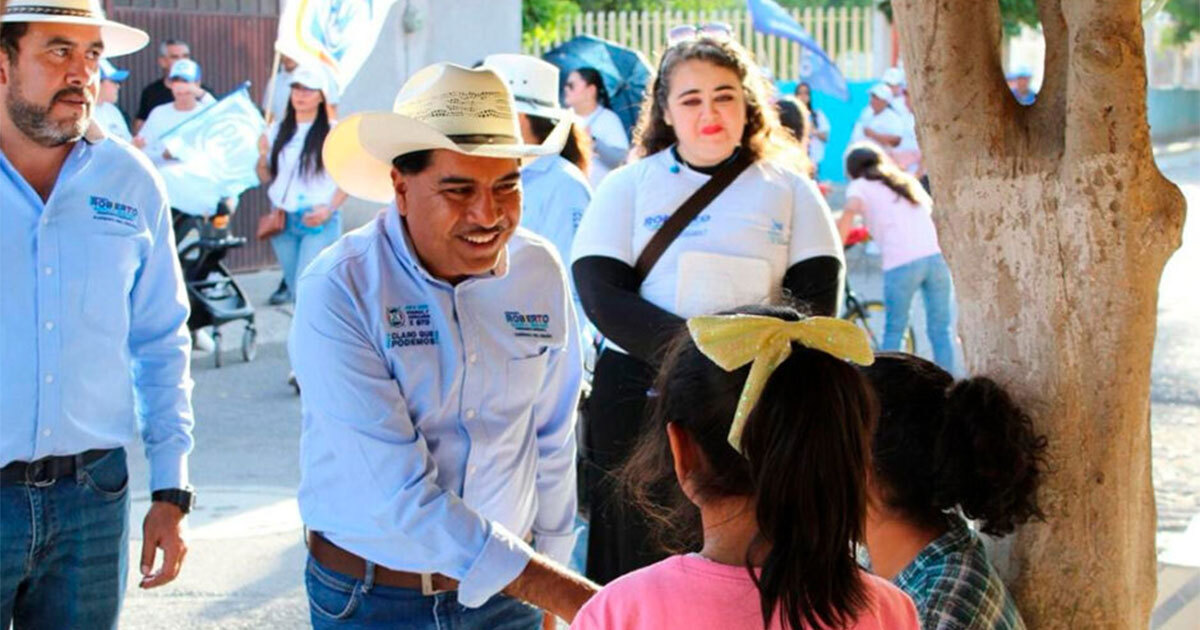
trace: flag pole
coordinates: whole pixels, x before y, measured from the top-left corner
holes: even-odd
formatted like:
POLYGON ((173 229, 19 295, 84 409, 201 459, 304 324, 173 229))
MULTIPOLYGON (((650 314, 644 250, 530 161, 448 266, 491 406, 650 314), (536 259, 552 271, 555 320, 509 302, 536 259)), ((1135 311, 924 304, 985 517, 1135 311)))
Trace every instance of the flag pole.
POLYGON ((269 80, 267 84, 267 94, 265 102, 265 110, 264 115, 266 123, 269 125, 273 122, 273 110, 275 91, 276 93, 275 85, 277 81, 278 70, 281 60, 281 52, 276 48, 275 51, 269 80))

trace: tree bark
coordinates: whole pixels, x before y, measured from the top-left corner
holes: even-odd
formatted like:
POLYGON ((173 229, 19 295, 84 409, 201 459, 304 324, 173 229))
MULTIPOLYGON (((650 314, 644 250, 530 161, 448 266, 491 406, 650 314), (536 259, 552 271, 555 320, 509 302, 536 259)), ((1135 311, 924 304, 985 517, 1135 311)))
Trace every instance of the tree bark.
POLYGON ((1184 198, 1159 172, 1153 160, 1146 114, 1146 76, 1139 0, 1038 0, 1047 46, 1044 84, 1034 106, 1021 107, 1006 88, 1000 57, 1001 22, 996 0, 897 0, 893 3, 922 148, 931 180, 941 243, 954 273, 960 307, 960 328, 970 373, 988 375, 1007 385, 1032 413, 1038 429, 1049 437, 1050 473, 1040 495, 1048 520, 1024 526, 1013 536, 1006 560, 1008 583, 1030 628, 1146 628, 1155 597, 1155 515, 1150 471, 1149 388, 1159 279, 1165 262, 1181 242, 1184 198))

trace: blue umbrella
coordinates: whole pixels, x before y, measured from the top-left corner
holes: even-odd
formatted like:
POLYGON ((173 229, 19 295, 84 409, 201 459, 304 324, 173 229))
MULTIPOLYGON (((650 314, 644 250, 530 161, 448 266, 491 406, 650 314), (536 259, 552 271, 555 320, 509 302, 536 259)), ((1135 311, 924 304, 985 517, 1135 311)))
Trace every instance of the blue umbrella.
POLYGON ((597 70, 602 77, 611 102, 611 108, 623 122, 626 132, 630 133, 638 118, 643 97, 651 76, 650 67, 642 53, 590 35, 579 35, 547 52, 543 58, 558 67, 561 72, 560 80, 565 83, 566 77, 573 71, 582 67, 591 67, 597 70))

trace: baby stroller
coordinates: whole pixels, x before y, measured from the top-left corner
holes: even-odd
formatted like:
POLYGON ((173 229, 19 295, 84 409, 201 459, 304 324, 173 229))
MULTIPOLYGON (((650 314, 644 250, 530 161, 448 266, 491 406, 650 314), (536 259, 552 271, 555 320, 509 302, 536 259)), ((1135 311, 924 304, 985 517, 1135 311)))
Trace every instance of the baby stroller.
POLYGON ((188 326, 190 331, 212 326, 214 364, 218 369, 222 365, 221 342, 221 326, 236 320, 245 320, 246 324, 241 341, 241 355, 247 363, 255 358, 257 346, 254 309, 244 292, 222 261, 228 250, 245 245, 247 239, 230 234, 229 223, 237 202, 233 199, 223 199, 214 214, 207 216, 191 215, 172 209, 178 253, 191 308, 188 326))

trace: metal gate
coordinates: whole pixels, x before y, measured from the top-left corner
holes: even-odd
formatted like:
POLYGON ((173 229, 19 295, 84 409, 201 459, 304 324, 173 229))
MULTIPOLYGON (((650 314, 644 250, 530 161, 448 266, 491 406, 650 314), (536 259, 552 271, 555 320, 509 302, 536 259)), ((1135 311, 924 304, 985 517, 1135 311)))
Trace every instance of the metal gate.
MULTIPOLYGON (((192 56, 202 67, 203 80, 219 97, 249 79, 251 95, 260 103, 270 72, 277 27, 278 2, 274 0, 108 0, 106 10, 111 19, 145 30, 150 35, 151 43, 143 51, 114 59, 117 65, 130 71, 130 76, 122 87, 119 104, 132 118, 136 113, 142 89, 153 81, 161 80, 163 72, 157 62, 159 42, 167 38, 188 41, 192 56)), ((270 209, 263 186, 243 192, 233 223, 234 233, 249 238, 246 246, 231 251, 225 262, 232 268, 239 270, 255 269, 276 264, 269 243, 255 240, 254 234, 259 217, 270 209)))

